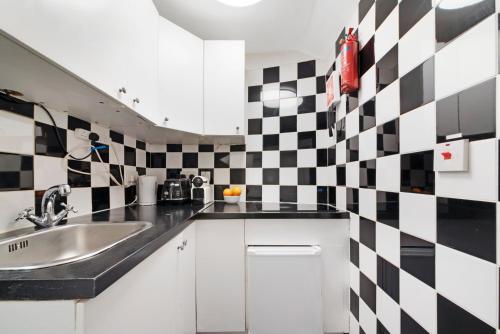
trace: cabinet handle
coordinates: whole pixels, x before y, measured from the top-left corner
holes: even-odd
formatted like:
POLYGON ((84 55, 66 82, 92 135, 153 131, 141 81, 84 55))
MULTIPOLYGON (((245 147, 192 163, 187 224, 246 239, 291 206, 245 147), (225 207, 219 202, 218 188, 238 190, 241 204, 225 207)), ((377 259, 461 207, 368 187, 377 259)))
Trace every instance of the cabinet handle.
POLYGON ((139 104, 137 103, 141 103, 140 102, 139 98, 135 98, 134 97, 133 102, 139 104))
POLYGON ((182 246, 178 246, 177 249, 181 251, 185 250, 184 249, 184 245, 180 245, 182 246))
POLYGON ((239 133, 240 128, 238 125, 236 128, 236 132, 239 133))
POLYGON ((127 92, 126 88, 125 87, 121 87, 119 90, 119 93, 126 94, 127 92))
POLYGON ((168 122, 169 120, 168 116, 167 118, 166 116, 164 119, 164 122, 168 122))

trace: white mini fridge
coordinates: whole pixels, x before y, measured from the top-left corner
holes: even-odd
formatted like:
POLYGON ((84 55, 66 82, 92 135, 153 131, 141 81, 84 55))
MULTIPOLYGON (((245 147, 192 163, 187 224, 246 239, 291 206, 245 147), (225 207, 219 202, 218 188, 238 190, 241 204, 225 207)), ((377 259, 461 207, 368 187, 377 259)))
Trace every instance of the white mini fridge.
POLYGON ((321 250, 320 246, 248 246, 247 251, 247 323, 249 334, 323 334, 322 285, 322 273, 321 250))

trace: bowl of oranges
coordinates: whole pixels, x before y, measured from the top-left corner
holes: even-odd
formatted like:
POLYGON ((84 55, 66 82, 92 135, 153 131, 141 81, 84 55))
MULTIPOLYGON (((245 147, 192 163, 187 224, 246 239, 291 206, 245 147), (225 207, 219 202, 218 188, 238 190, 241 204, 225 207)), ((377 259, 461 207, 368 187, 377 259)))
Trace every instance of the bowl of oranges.
POLYGON ((232 204, 240 202, 241 188, 236 186, 235 187, 227 188, 224 189, 223 192, 224 199, 226 203, 232 204))

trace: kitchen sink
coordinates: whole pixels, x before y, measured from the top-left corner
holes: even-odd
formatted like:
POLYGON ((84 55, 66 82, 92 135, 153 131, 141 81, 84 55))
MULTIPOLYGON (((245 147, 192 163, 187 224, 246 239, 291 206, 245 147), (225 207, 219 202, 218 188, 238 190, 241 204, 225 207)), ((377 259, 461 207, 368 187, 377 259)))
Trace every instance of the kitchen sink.
POLYGON ((73 224, 63 225, 5 238, 0 240, 0 270, 22 270, 49 267, 79 261, 96 255, 150 228, 152 224, 148 222, 136 222, 114 223, 107 222, 105 223, 73 224))

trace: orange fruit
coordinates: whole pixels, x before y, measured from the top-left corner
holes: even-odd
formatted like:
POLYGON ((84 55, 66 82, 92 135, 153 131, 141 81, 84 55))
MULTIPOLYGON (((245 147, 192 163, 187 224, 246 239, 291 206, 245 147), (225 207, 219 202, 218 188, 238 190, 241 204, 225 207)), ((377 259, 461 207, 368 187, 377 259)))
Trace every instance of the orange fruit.
POLYGON ((227 188, 223 190, 223 195, 226 196, 233 196, 233 191, 231 189, 227 188))
POLYGON ((241 195, 241 191, 240 187, 234 187, 233 186, 232 191, 233 196, 239 196, 241 195))

